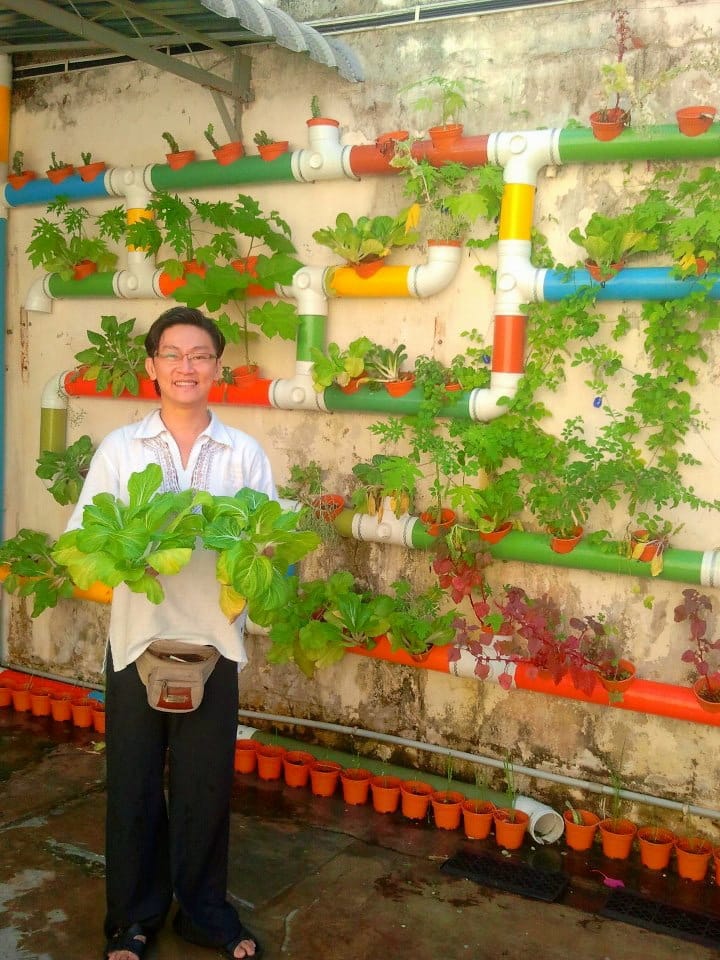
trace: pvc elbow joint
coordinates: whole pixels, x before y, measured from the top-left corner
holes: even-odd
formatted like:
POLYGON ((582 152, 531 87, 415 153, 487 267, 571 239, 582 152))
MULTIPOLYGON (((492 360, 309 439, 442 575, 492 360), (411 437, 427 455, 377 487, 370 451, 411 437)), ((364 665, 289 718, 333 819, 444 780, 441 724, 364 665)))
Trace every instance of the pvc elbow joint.
POLYGON ((308 363, 298 362, 296 374, 292 378, 274 380, 270 382, 268 397, 271 407, 290 410, 295 409, 318 410, 327 411, 323 392, 315 391, 309 371, 312 364, 308 363))
POLYGON ((23 305, 26 310, 36 312, 49 313, 52 309, 52 303, 54 298, 50 295, 48 285, 51 274, 45 274, 44 276, 33 281, 27 294, 23 305))
POLYGON ((377 516, 361 513, 354 514, 352 520, 352 537, 359 541, 388 543, 408 547, 412 545, 412 529, 418 518, 407 514, 397 517, 388 506, 386 497, 381 521, 377 516))
POLYGON ((441 244, 429 246, 427 262, 410 268, 407 279, 409 295, 418 298, 426 298, 444 290, 456 275, 458 271, 462 255, 462 247, 441 244))
POLYGON ((296 300, 298 315, 328 316, 328 300, 324 288, 324 279, 329 267, 304 266, 294 274, 290 285, 276 285, 277 295, 296 300))
POLYGON ((309 149, 302 149, 292 153, 291 168, 293 177, 299 182, 312 182, 320 180, 330 180, 345 177, 351 179, 359 179, 352 171, 350 164, 351 147, 341 145, 339 127, 334 124, 321 124, 308 127, 309 149))

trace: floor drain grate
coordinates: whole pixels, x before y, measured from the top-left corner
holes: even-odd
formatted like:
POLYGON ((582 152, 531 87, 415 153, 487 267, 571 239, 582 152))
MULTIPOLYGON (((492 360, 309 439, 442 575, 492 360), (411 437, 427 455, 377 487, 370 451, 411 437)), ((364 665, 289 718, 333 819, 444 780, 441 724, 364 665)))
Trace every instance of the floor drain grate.
POLYGON ((490 856, 469 854, 461 852, 448 860, 440 867, 443 872, 473 880, 481 884, 530 898, 550 902, 557 900, 565 891, 568 880, 563 874, 554 871, 538 869, 525 864, 511 861, 500 861, 490 856))
POLYGON ((715 948, 720 947, 720 919, 703 914, 678 908, 671 905, 648 900, 627 890, 616 890, 610 894, 604 907, 599 911, 599 915, 608 918, 618 920, 656 932, 715 948))

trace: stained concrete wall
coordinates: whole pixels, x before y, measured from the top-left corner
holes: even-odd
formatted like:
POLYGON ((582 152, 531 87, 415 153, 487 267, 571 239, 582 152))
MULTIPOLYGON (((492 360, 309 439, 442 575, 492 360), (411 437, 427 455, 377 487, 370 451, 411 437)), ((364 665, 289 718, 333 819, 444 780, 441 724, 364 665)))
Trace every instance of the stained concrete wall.
MULTIPOLYGON (((260 127, 297 148, 306 144, 310 97, 318 94, 323 112, 340 120, 344 144, 370 142, 379 132, 404 126, 420 131, 428 119, 413 115, 400 91, 410 81, 433 74, 479 76, 484 82, 482 97, 464 117, 468 133, 561 126, 573 117, 583 121, 596 106, 600 63, 612 61, 610 3, 580 2, 538 9, 468 16, 395 28, 360 30, 345 37, 366 66, 366 83, 352 85, 307 58, 265 43, 251 47, 253 100, 241 110, 245 143, 260 127)), ((596 707, 351 657, 307 680, 294 666, 269 666, 265 660, 266 638, 251 637, 251 662, 242 675, 242 702, 249 708, 358 726, 499 757, 510 752, 515 762, 607 782, 609 769, 620 764, 627 787, 716 808, 718 767, 715 728, 596 707)), ((27 164, 43 171, 51 151, 77 161, 81 148, 115 166, 163 161, 162 130, 171 130, 182 145, 211 155, 201 133, 210 121, 222 127, 209 92, 144 65, 131 64, 18 83, 13 94, 12 149, 24 149, 27 164)), ((156 301, 57 301, 49 315, 24 312, 22 301, 35 275, 24 255, 38 210, 23 208, 9 214, 8 409, 6 536, 27 525, 60 534, 69 512, 53 503, 34 471, 38 450, 40 395, 49 377, 70 366, 103 313, 135 318, 143 332, 164 306, 156 301)), ((679 585, 508 562, 490 574, 496 584, 517 583, 532 593, 551 592, 569 612, 592 613, 602 610, 622 623, 641 676, 683 683, 682 633, 671 619, 679 585)), ((427 301, 336 301, 331 305, 327 338, 345 344, 361 331, 386 344, 407 343, 411 357, 430 353, 447 362, 466 345, 460 332, 475 326, 492 340, 492 289, 474 270, 476 256, 468 254, 450 288, 427 301)), ((328 415, 222 408, 221 415, 263 441, 281 483, 293 464, 316 458, 328 469, 328 487, 348 491, 351 466, 379 449, 367 429, 373 415, 328 415)), ((21 601, 5 599, 6 659, 64 675, 100 681, 107 609, 90 603, 67 602, 31 622, 21 601)), ((539 178, 536 219, 560 262, 573 263, 579 254, 566 236, 594 210, 618 211, 651 175, 650 165, 549 168, 539 178)), ((310 236, 344 209, 354 216, 396 211, 404 202, 399 181, 369 177, 361 182, 268 185, 251 188, 264 210, 275 209, 290 223, 301 260, 311 263, 331 262, 310 236)), ((638 78, 651 77, 700 51, 716 58, 715 45, 701 32, 715 6, 707 1, 666 4, 645 0, 632 6, 632 24, 644 43, 632 62, 638 78)), ((379 588, 406 573, 424 585, 431 581, 427 558, 398 548, 350 542, 322 552, 307 565, 308 575, 347 566, 379 588)), ((705 375, 695 394, 706 427, 692 442, 704 464, 691 478, 699 495, 713 496, 717 457, 717 406, 712 400, 718 377, 718 342, 711 338, 705 375)), ((146 402, 74 399, 70 404, 69 442, 88 432, 95 440, 122 423, 142 417, 150 407, 146 402)), ((685 102, 719 100, 715 75, 690 70, 648 98, 650 120, 666 123, 685 102)), ((592 399, 578 374, 558 395, 548 395, 556 429, 579 408, 593 428, 592 399)), ((703 550, 719 542, 718 517, 688 513, 674 545, 703 550)), ((268 376, 288 376, 294 368, 294 345, 259 341, 252 351, 268 376)), ((336 4, 308 2, 292 14, 311 19, 336 16, 336 4)), ((343 4, 344 14, 396 11, 402 4, 389 2, 343 4)), ((624 534, 623 515, 598 512, 591 525, 624 534)), ((637 332, 629 338, 628 368, 643 366, 643 344, 637 332)), ((422 261, 422 249, 396 256, 396 262, 422 261)), ((393 758, 428 765, 430 760, 398 751, 393 758)), ((198 57, 203 64, 217 64, 215 53, 198 57)), ((208 195, 232 197, 236 190, 208 191, 208 195)), ((540 783, 520 787, 541 794, 546 788, 540 783)), ((226 362, 239 362, 239 352, 231 347, 226 362)), ((710 592, 720 610, 720 592, 710 592)))

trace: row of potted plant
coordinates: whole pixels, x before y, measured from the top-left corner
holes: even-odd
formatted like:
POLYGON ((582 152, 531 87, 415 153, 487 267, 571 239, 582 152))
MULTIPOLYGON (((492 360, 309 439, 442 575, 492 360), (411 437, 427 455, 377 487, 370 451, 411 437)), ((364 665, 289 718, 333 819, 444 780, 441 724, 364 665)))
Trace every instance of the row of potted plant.
POLYGON ((13 676, 7 678, 0 674, 0 707, 11 707, 18 713, 29 713, 36 717, 50 717, 57 722, 72 722, 74 726, 81 728, 94 728, 97 733, 104 733, 105 729, 104 701, 83 695, 79 696, 71 692, 45 686, 41 678, 13 676))

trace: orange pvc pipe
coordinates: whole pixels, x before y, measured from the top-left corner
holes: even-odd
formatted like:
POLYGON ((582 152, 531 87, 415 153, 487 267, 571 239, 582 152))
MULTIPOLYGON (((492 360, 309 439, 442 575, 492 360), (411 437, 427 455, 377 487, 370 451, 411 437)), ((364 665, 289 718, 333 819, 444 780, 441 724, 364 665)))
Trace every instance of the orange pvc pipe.
MULTIPOLYGON (((240 386, 218 383, 211 388, 209 399, 210 405, 223 404, 246 406, 271 406, 269 396, 271 379, 258 378, 245 385, 240 386)), ((69 396, 112 398, 113 396, 110 388, 99 391, 95 380, 87 380, 82 377, 81 371, 75 370, 68 373, 64 380, 64 388, 69 396)), ((147 377, 139 377, 140 392, 135 395, 124 389, 116 399, 122 399, 158 401, 158 395, 155 390, 154 381, 147 377)))
POLYGON ((530 240, 534 206, 535 186, 528 184, 517 184, 507 183, 504 188, 501 209, 499 228, 499 240, 530 240))
POLYGON ((415 658, 404 650, 393 651, 387 637, 383 635, 376 639, 376 646, 372 649, 360 646, 350 648, 349 652, 368 657, 387 661, 408 666, 420 667, 449 674, 449 651, 447 646, 433 647, 427 655, 421 658, 415 658))
MULTIPOLYGON (((95 582, 88 590, 82 590, 76 587, 73 589, 73 597, 77 599, 84 599, 102 603, 109 603, 112 598, 112 589, 101 583, 95 582)), ((5 581, 9 575, 10 571, 9 565, 0 565, 0 583, 5 581)), ((26 581, 40 578, 29 578, 23 577, 21 581, 26 581)))
MULTIPOLYGON (((412 145, 412 153, 417 158, 426 158, 434 167, 449 162, 456 162, 469 166, 485 165, 488 161, 487 149, 488 135, 462 137, 449 146, 440 150, 434 147, 431 140, 419 141, 412 145)), ((390 150, 373 145, 358 145, 351 147, 349 155, 349 165, 353 174, 357 176, 365 174, 391 174, 401 172, 391 166, 389 162, 392 157, 390 150)))
POLYGON ((493 344, 492 363, 492 371, 506 373, 524 373, 526 319, 524 315, 495 315, 495 332, 493 344))
POLYGON ((408 277, 410 266, 382 266, 374 275, 365 278, 360 277, 353 267, 342 267, 332 268, 325 281, 326 292, 330 295, 341 297, 384 298, 391 297, 409 297, 408 277))

